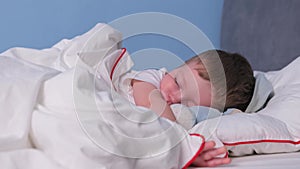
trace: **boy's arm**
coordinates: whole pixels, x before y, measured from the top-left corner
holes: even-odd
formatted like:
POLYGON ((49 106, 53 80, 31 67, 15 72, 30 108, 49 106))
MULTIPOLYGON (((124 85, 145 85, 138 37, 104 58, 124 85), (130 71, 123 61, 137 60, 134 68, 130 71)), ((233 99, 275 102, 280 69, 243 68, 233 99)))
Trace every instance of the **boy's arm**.
POLYGON ((132 85, 134 101, 135 101, 136 105, 146 107, 157 113, 159 116, 167 118, 173 121, 177 121, 170 107, 166 102, 160 92, 155 86, 150 83, 133 79, 131 85, 132 85))

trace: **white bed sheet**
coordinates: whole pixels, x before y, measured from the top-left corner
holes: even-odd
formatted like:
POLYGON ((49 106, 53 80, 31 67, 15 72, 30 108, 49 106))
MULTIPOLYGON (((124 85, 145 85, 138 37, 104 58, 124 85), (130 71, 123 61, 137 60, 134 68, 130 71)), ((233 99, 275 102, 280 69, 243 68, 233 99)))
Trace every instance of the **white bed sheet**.
MULTIPOLYGON (((300 152, 296 152, 294 153, 285 153, 273 154, 255 155, 239 157, 236 157, 232 158, 232 162, 231 164, 213 168, 216 169, 299 169, 300 167, 300 152)), ((208 169, 207 167, 203 168, 201 166, 201 169, 208 169)), ((191 168, 189 169, 197 169, 195 168, 189 167, 191 168)))

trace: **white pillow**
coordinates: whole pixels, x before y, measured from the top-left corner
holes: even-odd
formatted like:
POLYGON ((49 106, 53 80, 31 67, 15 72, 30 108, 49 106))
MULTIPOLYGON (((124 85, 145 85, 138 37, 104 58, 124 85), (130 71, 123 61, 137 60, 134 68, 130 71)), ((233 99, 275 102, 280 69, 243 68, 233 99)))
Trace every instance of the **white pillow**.
POLYGON ((299 151, 300 149, 300 115, 299 111, 300 99, 300 77, 294 74, 300 71, 300 57, 294 61, 280 71, 267 72, 265 74, 267 78, 272 84, 274 91, 274 95, 270 100, 264 109, 261 110, 256 113, 246 114, 248 113, 237 113, 203 121, 198 124, 189 131, 192 133, 199 133, 204 135, 208 139, 214 139, 221 142, 228 147, 230 155, 238 156, 256 153, 273 153, 299 151))

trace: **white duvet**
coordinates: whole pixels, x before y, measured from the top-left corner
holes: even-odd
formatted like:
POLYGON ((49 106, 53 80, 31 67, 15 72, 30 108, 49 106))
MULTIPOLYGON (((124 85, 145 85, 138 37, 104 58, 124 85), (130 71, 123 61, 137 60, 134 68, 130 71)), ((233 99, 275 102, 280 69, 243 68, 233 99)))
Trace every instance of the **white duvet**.
POLYGON ((200 134, 206 138, 215 140, 219 146, 227 145, 232 155, 242 155, 256 153, 272 153, 298 151, 300 142, 300 119, 298 111, 299 101, 300 79, 293 75, 295 71, 299 72, 300 59, 298 59, 281 71, 266 73, 266 77, 270 80, 274 88, 275 95, 264 109, 255 114, 246 114, 242 113, 224 116, 204 121, 198 124, 188 132, 178 125, 166 119, 154 120, 157 118, 156 114, 130 104, 117 95, 115 91, 119 76, 131 68, 132 64, 129 55, 120 48, 121 34, 110 27, 103 24, 98 24, 88 32, 71 40, 62 40, 51 48, 42 50, 19 48, 12 48, 0 55, 0 91, 0 160, 1 168, 11 169, 15 168, 30 169, 58 169, 62 168, 66 169, 133 168, 184 168, 188 166, 193 158, 200 152, 204 142, 200 134), (120 55, 123 56, 114 69, 113 68, 120 55))
POLYGON ((48 169, 61 168, 70 169, 129 168, 180 168, 187 167, 191 159, 198 154, 203 145, 203 138, 198 135, 190 135, 180 126, 170 121, 163 119, 156 120, 157 116, 147 109, 139 108, 129 104, 114 92, 113 84, 117 84, 118 77, 133 65, 127 52, 115 67, 112 82, 110 76, 113 65, 123 50, 119 48, 119 42, 122 38, 119 32, 104 24, 98 24, 88 32, 71 40, 63 40, 49 49, 39 50, 20 48, 12 48, 0 55, 0 88, 1 92, 0 99, 1 110, 0 115, 0 160, 1 168, 11 169, 16 168, 28 169, 41 168, 48 169))

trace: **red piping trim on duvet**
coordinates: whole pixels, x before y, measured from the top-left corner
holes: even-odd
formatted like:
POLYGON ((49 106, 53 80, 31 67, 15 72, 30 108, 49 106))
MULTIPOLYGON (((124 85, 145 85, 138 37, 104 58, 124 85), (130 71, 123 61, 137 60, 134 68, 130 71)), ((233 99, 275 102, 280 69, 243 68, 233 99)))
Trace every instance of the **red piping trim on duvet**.
POLYGON ((201 145, 196 153, 192 158, 191 160, 186 163, 182 169, 185 169, 190 166, 195 159, 199 156, 203 149, 205 144, 205 138, 201 135, 196 133, 192 133, 191 135, 190 133, 190 136, 194 136, 201 137, 203 141, 201 145))
POLYGON ((124 55, 126 51, 126 48, 122 48, 122 51, 120 55, 117 59, 112 68, 110 75, 110 79, 112 80, 113 74, 117 65, 121 59, 124 55))

